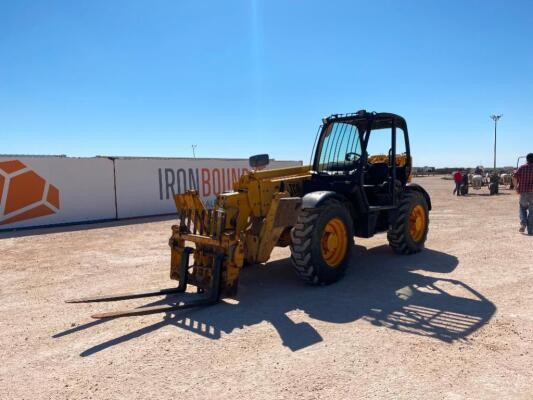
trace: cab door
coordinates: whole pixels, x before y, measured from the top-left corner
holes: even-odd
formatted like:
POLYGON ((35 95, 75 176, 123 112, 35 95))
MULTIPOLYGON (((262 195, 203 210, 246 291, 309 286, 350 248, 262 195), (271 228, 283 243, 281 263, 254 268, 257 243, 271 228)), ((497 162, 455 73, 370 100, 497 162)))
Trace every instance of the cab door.
POLYGON ((363 185, 369 206, 374 209, 395 207, 397 205, 399 192, 408 179, 411 168, 407 130, 400 121, 392 117, 373 119, 365 136, 365 165, 363 181, 363 185))
POLYGON ((375 118, 370 124, 365 136, 365 164, 363 182, 364 192, 367 198, 368 203, 371 209, 375 209, 385 207, 390 207, 394 205, 393 185, 395 174, 395 167, 392 161, 395 156, 394 141, 395 139, 393 119, 375 118))

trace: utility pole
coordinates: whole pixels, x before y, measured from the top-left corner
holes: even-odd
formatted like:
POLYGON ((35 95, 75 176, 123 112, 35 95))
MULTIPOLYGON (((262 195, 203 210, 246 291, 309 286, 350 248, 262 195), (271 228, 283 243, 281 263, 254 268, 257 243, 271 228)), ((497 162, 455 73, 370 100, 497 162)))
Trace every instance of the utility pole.
POLYGON ((195 153, 195 148, 196 150, 197 145, 191 145, 193 154, 193 158, 196 158, 195 153))
POLYGON ((502 117, 503 114, 494 114, 489 117, 494 120, 494 159, 493 172, 497 171, 496 170, 496 159, 497 139, 497 124, 498 120, 502 117))

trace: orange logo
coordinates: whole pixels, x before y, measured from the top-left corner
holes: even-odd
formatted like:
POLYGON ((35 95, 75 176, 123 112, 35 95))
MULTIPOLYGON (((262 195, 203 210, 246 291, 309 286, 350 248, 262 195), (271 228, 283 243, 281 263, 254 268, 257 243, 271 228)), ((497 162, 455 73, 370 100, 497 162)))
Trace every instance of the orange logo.
POLYGON ((0 162, 0 225, 6 224, 53 214, 59 210, 60 206, 60 194, 58 189, 18 160, 0 162))

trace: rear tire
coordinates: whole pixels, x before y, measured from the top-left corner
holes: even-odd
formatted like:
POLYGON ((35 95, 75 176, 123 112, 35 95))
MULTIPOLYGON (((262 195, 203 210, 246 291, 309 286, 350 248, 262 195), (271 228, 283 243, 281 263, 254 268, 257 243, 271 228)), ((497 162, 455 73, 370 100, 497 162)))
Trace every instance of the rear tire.
POLYGON ((396 221, 388 232, 387 237, 390 245, 397 254, 411 254, 420 252, 424 247, 428 232, 429 220, 429 213, 427 203, 423 195, 415 191, 405 191, 401 199, 396 221))
POLYGON ((298 276, 306 282, 315 285, 323 285, 333 283, 342 278, 351 259, 354 233, 351 215, 346 207, 339 200, 331 199, 319 207, 311 209, 305 209, 301 211, 296 224, 291 231, 291 258, 294 269, 298 276), (329 242, 332 247, 327 247, 329 242), (328 241, 329 236, 333 238, 328 241))

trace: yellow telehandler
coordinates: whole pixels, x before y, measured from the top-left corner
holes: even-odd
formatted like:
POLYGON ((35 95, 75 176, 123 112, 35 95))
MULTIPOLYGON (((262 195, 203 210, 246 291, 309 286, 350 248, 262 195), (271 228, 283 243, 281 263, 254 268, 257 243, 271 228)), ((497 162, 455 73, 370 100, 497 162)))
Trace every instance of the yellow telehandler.
POLYGON ((191 191, 174 196, 178 217, 169 241, 171 252, 170 278, 179 281, 178 287, 158 291, 77 299, 68 302, 110 301, 186 292, 187 285, 196 286, 198 293, 192 301, 178 302, 174 305, 155 306, 93 315, 94 318, 110 318, 163 312, 217 303, 223 297, 236 297, 240 272, 244 265, 267 262, 275 246, 290 246, 292 264, 297 275, 309 284, 318 285, 330 284, 340 279, 352 260, 353 237, 372 237, 375 233, 386 232, 389 245, 397 254, 411 254, 422 250, 427 237, 431 202, 429 195, 421 186, 410 182, 412 162, 406 121, 397 114, 360 111, 350 114, 336 114, 323 119, 315 143, 312 165, 270 170, 261 170, 270 162, 267 154, 250 157, 251 171, 243 175, 231 191, 217 196, 213 209, 206 210, 197 192, 191 191), (375 149, 375 144, 382 144, 382 153, 368 154, 369 149, 375 149))

